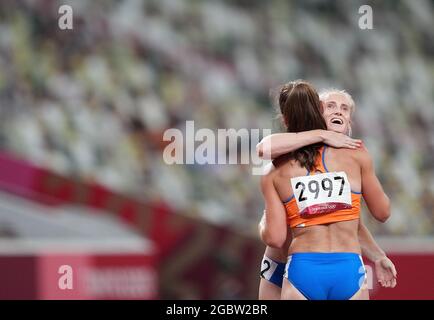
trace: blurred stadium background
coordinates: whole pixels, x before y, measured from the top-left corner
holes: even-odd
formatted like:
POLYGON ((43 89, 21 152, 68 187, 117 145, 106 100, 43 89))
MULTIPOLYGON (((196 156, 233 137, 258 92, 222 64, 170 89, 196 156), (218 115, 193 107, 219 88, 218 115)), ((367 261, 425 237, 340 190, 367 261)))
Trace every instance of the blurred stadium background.
POLYGON ((118 0, 74 1, 36 0, 1 0, 0 8, 0 299, 257 299, 259 265, 264 247, 257 237, 257 224, 263 208, 257 177, 252 175, 249 165, 166 165, 161 154, 167 143, 162 140, 162 133, 169 128, 184 129, 186 120, 194 120, 197 128, 278 128, 269 98, 269 90, 286 81, 301 78, 312 81, 318 89, 333 86, 347 89, 357 102, 354 135, 362 138, 374 157, 378 175, 393 204, 392 218, 384 225, 377 224, 364 212, 364 221, 398 267, 398 286, 394 289, 381 289, 375 284, 370 296, 379 299, 434 299, 434 1, 422 0, 413 1, 233 0, 118 0), (360 30, 358 8, 365 3, 373 7, 374 30, 360 30), (74 290, 61 290, 58 286, 60 265, 70 265, 74 272, 74 290), (73 30, 60 30, 58 9, 64 3, 73 8, 73 30))

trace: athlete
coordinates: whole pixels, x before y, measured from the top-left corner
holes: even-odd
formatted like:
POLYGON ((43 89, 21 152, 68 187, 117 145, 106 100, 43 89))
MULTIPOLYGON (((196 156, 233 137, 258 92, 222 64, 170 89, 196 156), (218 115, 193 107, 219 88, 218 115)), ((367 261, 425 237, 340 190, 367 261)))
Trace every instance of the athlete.
MULTIPOLYGON (((283 282, 282 298, 295 299, 339 299, 360 298, 361 290, 360 273, 364 274, 360 254, 361 250, 358 237, 361 190, 363 190, 365 200, 373 216, 380 221, 384 221, 390 216, 389 201, 375 175, 369 154, 365 148, 354 150, 327 148, 322 144, 314 144, 292 152, 275 160, 271 169, 260 181, 266 204, 266 208, 261 235, 264 241, 270 246, 280 248, 288 238, 285 219, 291 229, 292 240, 289 249, 288 263, 285 268, 286 278, 283 282)), ((321 114, 321 107, 317 93, 308 83, 299 81, 290 83, 282 88, 279 101, 282 114, 289 132, 298 132, 315 129, 326 129, 326 123, 321 114)), ((342 115, 336 115, 330 120, 340 126, 345 122, 342 115)))
MULTIPOLYGON (((258 155, 263 158, 272 159, 310 144, 321 142, 337 148, 347 148, 354 149, 360 147, 362 141, 353 139, 343 133, 351 135, 351 119, 355 109, 355 105, 351 96, 343 90, 327 89, 319 95, 324 108, 323 116, 326 121, 328 131, 322 130, 314 130, 297 133, 279 133, 265 137, 257 146, 258 155)), ((285 244, 281 250, 267 246, 261 265, 261 277, 259 289, 259 299, 280 299, 287 249, 291 241, 290 231, 285 244)), ((358 235, 363 255, 375 263, 375 270, 378 281, 383 287, 395 287, 397 273, 394 265, 382 249, 378 246, 367 228, 360 219, 358 235)), ((362 299, 369 299, 369 292, 365 283, 362 299)), ((264 215, 259 225, 260 233, 263 229, 264 215)))

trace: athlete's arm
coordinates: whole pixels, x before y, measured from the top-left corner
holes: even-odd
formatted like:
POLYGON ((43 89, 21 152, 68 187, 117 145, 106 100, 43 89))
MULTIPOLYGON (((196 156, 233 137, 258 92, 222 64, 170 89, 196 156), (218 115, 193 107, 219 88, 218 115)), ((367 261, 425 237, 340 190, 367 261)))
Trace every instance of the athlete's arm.
POLYGON ((265 203, 265 208, 263 217, 259 226, 259 231, 262 241, 269 246, 274 248, 278 248, 282 247, 287 239, 287 233, 286 214, 285 209, 274 186, 272 176, 272 170, 268 170, 270 171, 261 177, 261 189, 265 203))
POLYGON ((392 261, 387 257, 385 252, 381 249, 374 239, 372 235, 367 228, 362 222, 360 219, 358 233, 360 245, 361 245, 362 253, 365 256, 375 264, 375 270, 378 281, 383 287, 395 287, 397 282, 396 280, 397 274, 396 269, 392 261))
POLYGON ((359 162, 361 166, 362 186, 363 197, 365 201, 370 212, 374 218, 381 222, 385 222, 390 216, 390 201, 388 197, 385 193, 375 173, 373 162, 371 157, 366 147, 361 147, 358 152, 358 156, 359 162))
POLYGON ((374 239, 372 235, 364 224, 363 224, 361 220, 360 219, 359 224, 358 235, 363 255, 373 262, 385 256, 386 256, 385 252, 381 249, 374 239))
POLYGON ((341 133, 324 130, 313 130, 297 133, 279 133, 270 135, 263 138, 256 146, 256 150, 259 157, 265 159, 274 159, 281 155, 288 153, 301 148, 305 146, 321 142, 336 148, 346 148, 355 149, 361 146, 361 140, 351 138, 341 133))
MULTIPOLYGON (((286 261, 288 249, 290 246, 292 242, 292 234, 291 230, 288 225, 287 230, 287 232, 286 239, 283 245, 277 249, 280 251, 272 251, 274 252, 278 252, 281 254, 276 256, 271 257, 279 261, 286 261)), ((263 214, 260 221, 258 225, 258 228, 261 239, 263 238, 263 236, 265 225, 265 218, 266 210, 264 210, 263 214)), ((274 247, 273 250, 277 250, 274 247)))

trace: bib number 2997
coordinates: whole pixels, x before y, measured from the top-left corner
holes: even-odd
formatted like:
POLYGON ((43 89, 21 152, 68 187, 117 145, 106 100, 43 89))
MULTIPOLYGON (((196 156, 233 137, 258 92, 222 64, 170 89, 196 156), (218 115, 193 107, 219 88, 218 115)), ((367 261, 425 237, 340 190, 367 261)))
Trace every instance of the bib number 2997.
POLYGON ((301 215, 317 214, 321 214, 347 208, 351 208, 351 188, 345 172, 328 172, 328 173, 292 178, 291 183, 297 203, 301 215))
MULTIPOLYGON (((320 191, 320 185, 322 190, 328 192, 327 197, 331 198, 333 191, 333 181, 328 177, 322 179, 320 184, 318 180, 311 180, 308 184, 308 191, 314 195, 314 199, 318 199, 320 191)), ((307 197, 303 195, 306 188, 306 184, 300 181, 295 186, 296 189, 300 189, 300 194, 298 200, 300 201, 304 201, 308 199, 307 197)), ((345 179, 341 176, 337 176, 332 179, 337 180, 341 181, 341 182, 338 194, 340 196, 342 195, 345 183, 345 179)))

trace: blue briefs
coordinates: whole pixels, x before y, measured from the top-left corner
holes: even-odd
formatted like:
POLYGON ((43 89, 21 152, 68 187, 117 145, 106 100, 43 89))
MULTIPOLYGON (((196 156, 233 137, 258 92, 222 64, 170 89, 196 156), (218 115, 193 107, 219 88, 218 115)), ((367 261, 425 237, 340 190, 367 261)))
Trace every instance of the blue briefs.
POLYGON ((285 269, 285 276, 290 283, 302 294, 309 300, 347 300, 357 293, 363 284, 366 274, 365 268, 362 259, 360 255, 355 253, 324 253, 308 252, 306 253, 295 253, 289 256, 285 269))

